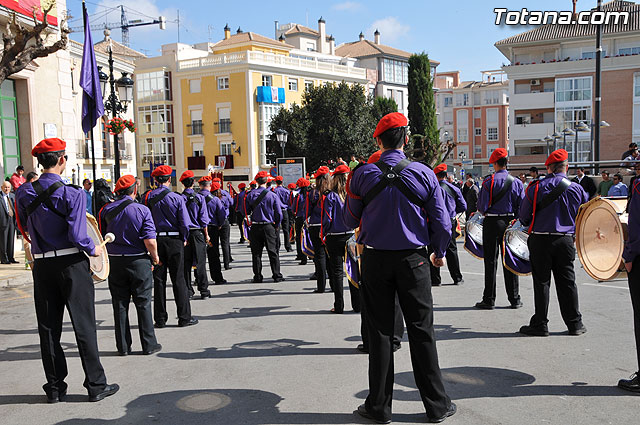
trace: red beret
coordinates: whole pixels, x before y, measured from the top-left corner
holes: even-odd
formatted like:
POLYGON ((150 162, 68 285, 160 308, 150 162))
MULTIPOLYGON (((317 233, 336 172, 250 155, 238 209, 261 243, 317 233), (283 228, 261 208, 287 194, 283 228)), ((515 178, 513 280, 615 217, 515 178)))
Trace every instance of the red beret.
POLYGON ((185 179, 189 178, 193 178, 194 177, 194 173, 190 170, 186 170, 181 176, 179 180, 181 182, 185 179))
POLYGON ((250 185, 257 185, 257 182, 254 180, 250 182, 250 185))
POLYGON ((114 189, 114 193, 116 193, 129 188, 134 185, 135 185, 136 181, 136 178, 132 175, 125 175, 118 179, 114 189))
POLYGON ((296 188, 296 184, 295 183, 291 183, 287 185, 288 189, 293 190, 297 189, 296 188))
POLYGON ((282 176, 276 176, 275 179, 276 182, 283 182, 283 180, 284 180, 282 176))
POLYGON ((263 178, 267 178, 269 177, 269 173, 266 171, 261 171, 257 173, 255 177, 255 180, 263 178))
POLYGON ((447 171, 447 164, 443 163, 441 163, 433 169, 434 173, 437 174, 447 171))
POLYGON ((220 178, 218 177, 216 177, 211 179, 213 180, 211 181, 220 183, 222 182, 220 178))
POLYGON ((371 155, 368 160, 368 161, 366 162, 370 164, 378 162, 380 160, 382 152, 383 151, 379 150, 378 151, 371 155))
POLYGON ((246 188, 246 184, 244 183, 240 183, 238 186, 239 189, 243 189, 246 188))
POLYGON ((215 191, 220 189, 221 187, 220 183, 218 182, 213 181, 211 188, 212 191, 215 191))
POLYGON ((558 149, 550 154, 545 163, 545 166, 549 166, 551 164, 561 162, 568 160, 568 153, 566 150, 562 149, 558 149))
POLYGON ((307 187, 311 184, 310 183, 307 179, 303 178, 299 178, 296 183, 298 187, 302 188, 303 187, 307 187))
POLYGON ((341 174, 347 174, 351 171, 350 169, 347 165, 341 164, 336 168, 332 174, 332 175, 341 174))
POLYGON ((502 148, 497 148, 499 149, 494 150, 490 157, 489 161, 490 165, 496 162, 500 159, 503 158, 507 158, 508 154, 506 149, 502 148))
POLYGON ((66 149, 66 142, 58 138, 48 138, 41 141, 33 148, 31 153, 34 157, 38 154, 50 152, 54 152, 63 151, 66 149))
POLYGON ((172 174, 173 170, 169 166, 165 165, 161 165, 154 169, 151 175, 152 177, 169 176, 172 174))
POLYGON ((275 179, 270 175, 268 175, 267 180, 267 182, 273 182, 275 179))
POLYGON ((208 182, 212 181, 212 179, 210 175, 207 175, 202 177, 197 181, 200 183, 208 182))
POLYGON ((321 166, 316 172, 314 175, 314 179, 315 177, 316 179, 324 175, 329 174, 330 174, 330 172, 329 168, 325 166, 321 166))
POLYGON ((376 138, 383 133, 390 129, 401 127, 405 127, 408 125, 408 121, 406 117, 401 113, 397 112, 392 113, 388 114, 381 118, 376 127, 373 137, 376 138))

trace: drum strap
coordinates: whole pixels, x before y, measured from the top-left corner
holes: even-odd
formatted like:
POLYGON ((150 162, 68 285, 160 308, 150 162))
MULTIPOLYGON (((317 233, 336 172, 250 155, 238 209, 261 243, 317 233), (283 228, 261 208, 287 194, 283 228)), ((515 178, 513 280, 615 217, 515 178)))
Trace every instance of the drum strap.
POLYGON ((269 191, 266 188, 250 206, 251 206, 252 211, 254 211, 256 207, 260 205, 260 204, 267 195, 269 191))
POLYGON ((99 229, 102 234, 106 233, 106 228, 112 220, 126 208, 126 207, 131 204, 135 202, 129 198, 125 200, 120 204, 116 207, 107 212, 103 217, 104 208, 109 204, 106 205, 99 211, 98 218, 99 229), (103 221, 105 225, 105 231, 103 231, 103 221))
POLYGON ((382 161, 382 160, 375 163, 382 173, 380 180, 377 184, 364 195, 363 200, 364 205, 366 206, 386 188, 392 185, 402 192, 412 203, 419 207, 423 207, 424 201, 421 199, 413 192, 409 188, 400 176, 400 173, 412 162, 406 158, 405 158, 393 167, 390 166, 382 161))
POLYGON ((514 181, 514 176, 508 175, 501 190, 493 197, 493 190, 494 176, 492 176, 491 186, 490 193, 490 201, 487 210, 500 201, 509 191, 514 181))
POLYGON ((538 193, 540 181, 536 182, 533 207, 532 217, 532 221, 527 232, 531 233, 535 222, 535 218, 536 214, 543 210, 554 202, 570 187, 571 183, 567 178, 563 178, 554 188, 548 195, 538 202, 538 193))
POLYGON ((150 194, 151 193, 147 194, 147 196, 145 200, 145 205, 146 205, 151 209, 152 209, 163 199, 172 191, 168 190, 164 190, 164 191, 150 199, 151 200, 148 199, 150 194))
POLYGON ((27 216, 31 215, 40 205, 44 203, 49 209, 61 218, 66 219, 66 216, 55 209, 52 202, 50 198, 55 191, 61 187, 65 186, 64 182, 58 181, 49 186, 45 191, 40 182, 36 180, 37 181, 32 182, 32 186, 37 194, 37 196, 31 204, 27 206, 26 213, 27 211, 27 216))
POLYGON ((443 181, 442 182, 441 180, 440 185, 442 188, 447 194, 449 196, 454 199, 455 199, 455 195, 452 189, 443 181))
POLYGON ((196 203, 199 208, 201 204, 200 201, 197 196, 193 193, 188 193, 184 192, 181 194, 187 198, 187 204, 196 203))
POLYGON ((214 199, 213 195, 210 194, 205 197, 205 199, 207 204, 212 200, 214 199))

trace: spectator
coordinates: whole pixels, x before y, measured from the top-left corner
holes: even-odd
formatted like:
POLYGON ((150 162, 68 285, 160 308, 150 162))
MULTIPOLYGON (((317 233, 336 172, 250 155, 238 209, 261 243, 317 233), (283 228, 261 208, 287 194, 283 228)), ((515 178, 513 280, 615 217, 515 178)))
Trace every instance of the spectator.
POLYGON ((630 154, 623 160, 626 161, 619 165, 622 167, 629 168, 633 168, 633 164, 638 161, 640 160, 640 156, 637 148, 633 150, 632 150, 630 154))
POLYGON ((480 191, 478 187, 475 183, 473 177, 469 175, 466 180, 465 184, 465 188, 466 192, 465 199, 467 206, 465 213, 465 216, 467 220, 471 214, 477 211, 477 203, 479 191, 480 191))
POLYGON ((342 157, 338 157, 336 163, 337 161, 337 165, 335 166, 343 165, 347 165, 347 164, 343 159, 342 157))
POLYGON ((14 246, 16 222, 15 215, 15 200, 14 195, 11 193, 12 185, 6 181, 2 183, 0 197, 1 204, 0 207, 0 264, 18 264, 14 257, 14 246))
POLYGON ((624 160, 629 156, 631 155, 632 151, 639 149, 637 144, 632 142, 632 143, 629 144, 629 149, 622 154, 621 159, 624 160))
POLYGON ((37 180, 38 180, 39 177, 37 173, 33 171, 30 172, 26 174, 26 181, 27 183, 31 183, 37 180))
POLYGON ((591 178, 584 173, 584 167, 579 167, 577 170, 577 176, 572 179, 572 181, 581 185, 585 191, 589 195, 589 199, 592 199, 595 195, 597 191, 595 184, 591 178))
POLYGON ((602 180, 599 185, 597 191, 598 195, 605 197, 608 196, 609 189, 613 186, 613 181, 610 179, 609 172, 605 170, 601 171, 602 180))
POLYGON ((11 177, 9 181, 10 181, 12 187, 14 192, 23 184, 27 181, 23 175, 25 170, 24 171, 24 166, 20 165, 16 166, 16 170, 11 177))
POLYGON ((613 179, 613 186, 609 189, 608 196, 611 197, 628 197, 628 187, 624 184, 622 175, 619 173, 615 173, 613 179))
POLYGON ((109 185, 105 179, 96 179, 95 183, 93 196, 94 210, 97 214, 101 209, 105 205, 113 201, 114 197, 109 185))
POLYGON ((356 159, 355 155, 351 155, 351 159, 349 165, 350 169, 353 170, 360 162, 356 159))
POLYGON ((525 173, 521 173, 519 176, 519 178, 525 187, 526 187, 527 183, 527 177, 525 173))
POLYGON ((86 198, 86 209, 87 213, 92 214, 93 214, 92 209, 92 194, 91 190, 92 184, 91 180, 87 178, 86 177, 83 181, 83 190, 85 194, 86 198))
POLYGON ((629 191, 628 199, 629 197, 629 202, 627 205, 627 209, 634 192, 633 189, 636 178, 637 180, 640 176, 640 162, 639 162, 637 163, 636 163, 634 168, 635 174, 631 179, 630 183, 628 187, 629 188, 628 193, 629 191))
POLYGON ((537 167, 534 166, 529 169, 529 174, 532 178, 533 179, 537 179, 539 176, 539 172, 537 167))

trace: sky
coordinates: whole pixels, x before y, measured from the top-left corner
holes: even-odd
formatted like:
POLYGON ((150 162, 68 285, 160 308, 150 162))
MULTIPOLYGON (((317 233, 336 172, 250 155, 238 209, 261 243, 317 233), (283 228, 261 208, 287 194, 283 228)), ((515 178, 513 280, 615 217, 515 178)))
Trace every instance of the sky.
MULTIPOLYGON (((158 56, 162 44, 181 42, 191 44, 207 41, 218 42, 223 36, 223 28, 227 23, 234 33, 238 28, 274 38, 274 20, 283 24, 293 22, 317 29, 317 21, 322 16, 326 22, 327 34, 334 34, 336 45, 357 40, 361 30, 370 41, 376 28, 381 32, 381 43, 413 53, 427 52, 431 59, 441 62, 438 71, 461 70, 463 80, 480 80, 482 70, 499 69, 507 60, 494 46, 495 42, 532 28, 496 26, 494 8, 541 10, 572 10, 572 0, 447 0, 397 0, 392 2, 376 0, 326 0, 321 2, 301 0, 280 0, 276 2, 253 0, 185 0, 86 0, 92 27, 120 22, 120 12, 115 6, 124 5, 129 20, 140 19, 148 21, 161 15, 166 16, 167 28, 162 32, 157 25, 129 29, 131 47, 150 56, 158 56), (179 32, 177 21, 178 13, 180 18, 179 32)), ((72 17, 68 26, 81 29, 70 36, 75 40, 83 42, 81 0, 67 0, 67 7, 72 17)), ((578 0, 578 10, 586 10, 596 6, 597 0, 578 0)), ((103 29, 93 31, 94 43, 103 39, 103 29)), ((114 40, 121 41, 120 29, 111 31, 114 40)))

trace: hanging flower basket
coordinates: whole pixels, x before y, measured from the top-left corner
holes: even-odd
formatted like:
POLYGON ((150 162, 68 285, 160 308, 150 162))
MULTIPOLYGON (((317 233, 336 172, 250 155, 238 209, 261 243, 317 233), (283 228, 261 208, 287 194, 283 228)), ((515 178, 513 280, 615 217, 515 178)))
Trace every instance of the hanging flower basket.
POLYGON ((131 120, 125 120, 119 117, 114 117, 107 123, 106 128, 111 135, 115 135, 120 134, 127 130, 133 133, 136 131, 135 123, 131 120))

